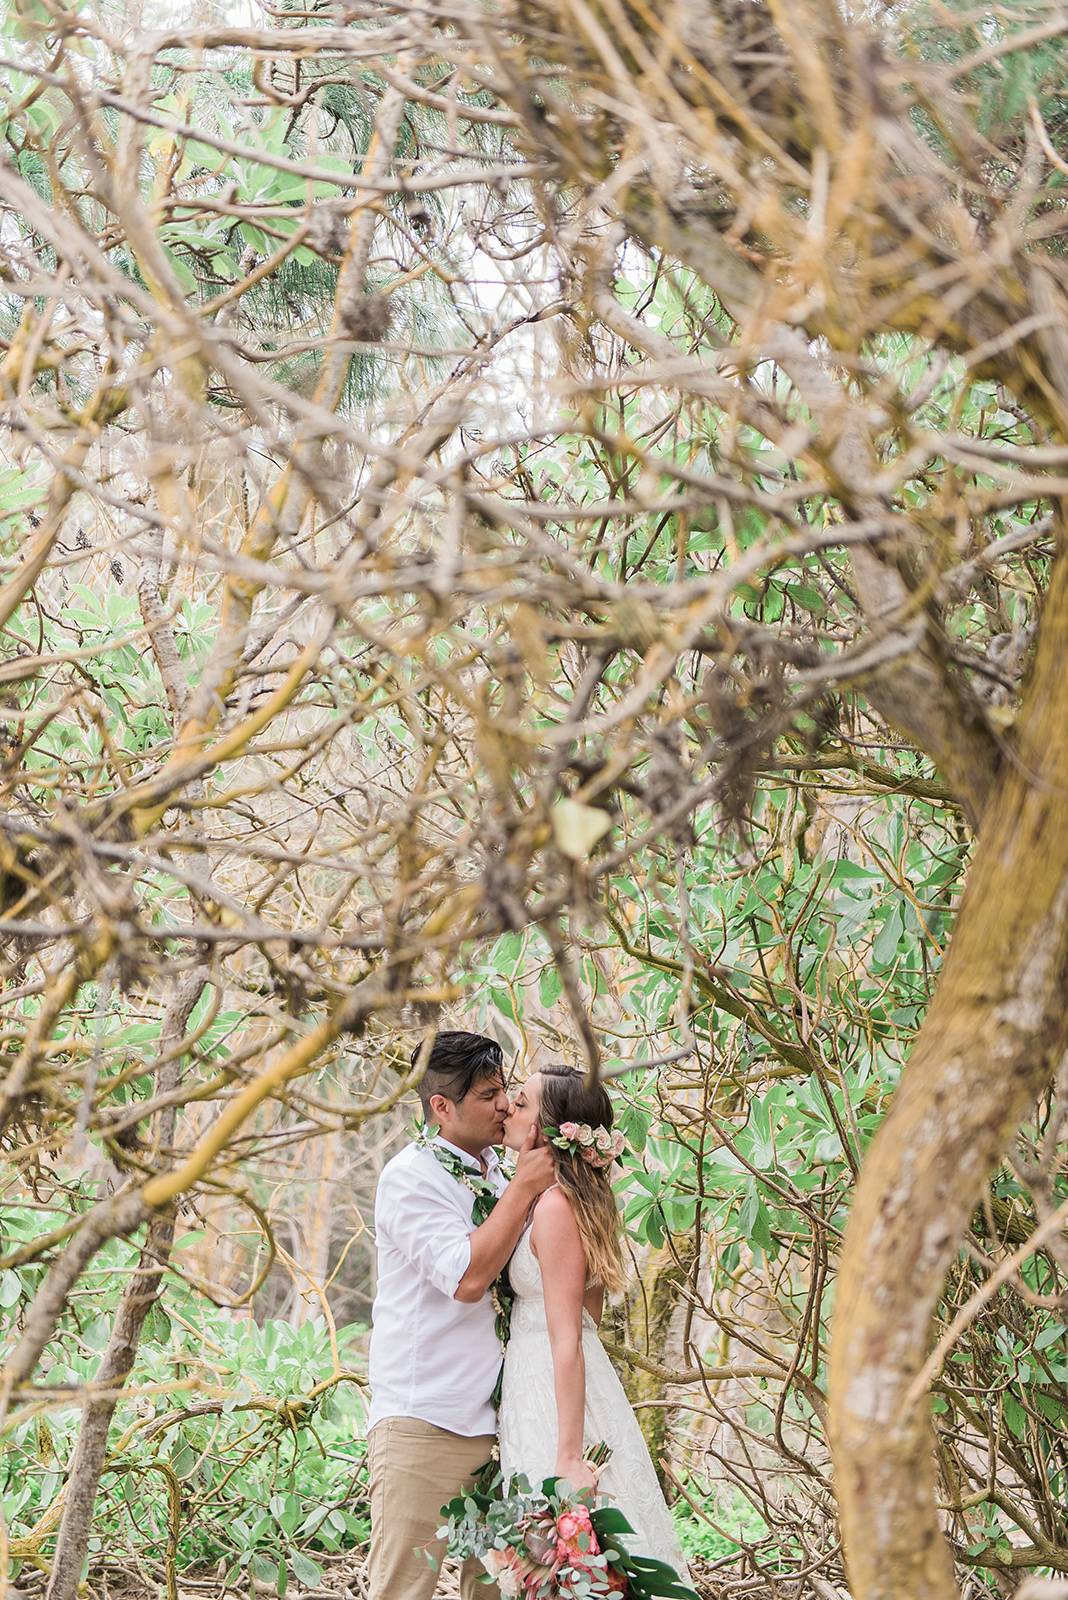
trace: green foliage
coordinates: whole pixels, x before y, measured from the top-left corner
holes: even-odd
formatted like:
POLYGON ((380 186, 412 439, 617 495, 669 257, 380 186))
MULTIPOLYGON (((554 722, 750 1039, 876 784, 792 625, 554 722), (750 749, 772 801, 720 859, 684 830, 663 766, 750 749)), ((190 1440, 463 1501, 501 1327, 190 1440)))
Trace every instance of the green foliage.
POLYGON ((680 1497, 672 1508, 675 1525, 683 1551, 688 1560, 696 1556, 710 1563, 732 1561, 744 1547, 759 1546, 769 1535, 766 1522, 738 1490, 721 1492, 717 1495, 703 1494, 692 1485, 687 1488, 692 1505, 680 1497))
MULTIPOLYGON (((283 1566, 305 1587, 321 1581, 323 1557, 362 1543, 369 1529, 361 1481, 364 1453, 363 1408, 349 1367, 337 1383, 327 1328, 319 1318, 298 1327, 212 1311, 186 1291, 172 1291, 150 1313, 130 1386, 112 1430, 91 1549, 95 1563, 126 1558, 151 1565, 167 1562, 169 1513, 165 1484, 174 1479, 181 1501, 176 1554, 180 1570, 223 1562, 233 1577, 246 1568, 260 1580, 278 1583, 283 1566)), ((59 1493, 81 1420, 80 1408, 68 1407, 23 1420, 8 1433, 2 1501, 16 1557, 48 1556, 56 1529, 44 1515, 59 1493)), ((46 1382, 57 1386, 90 1380, 109 1332, 112 1311, 134 1258, 129 1246, 115 1242, 90 1291, 76 1303, 47 1361, 46 1382)), ((33 1292, 35 1271, 0 1276, 0 1300, 8 1322, 18 1303, 12 1295, 33 1292)), ((337 1331, 340 1350, 359 1367, 354 1345, 365 1330, 355 1326, 337 1331)))

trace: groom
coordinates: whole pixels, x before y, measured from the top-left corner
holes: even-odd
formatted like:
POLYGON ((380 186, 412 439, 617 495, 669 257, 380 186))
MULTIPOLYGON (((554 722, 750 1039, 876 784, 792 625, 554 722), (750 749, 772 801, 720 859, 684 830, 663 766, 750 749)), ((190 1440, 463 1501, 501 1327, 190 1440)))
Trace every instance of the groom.
MULTIPOLYGON (((510 1182, 506 1182, 494 1151, 511 1108, 504 1081, 502 1052, 494 1040, 463 1032, 440 1032, 434 1039, 419 1088, 425 1124, 438 1130, 430 1144, 410 1144, 385 1165, 374 1205, 378 1268, 369 1367, 372 1400, 368 1421, 370 1508, 369 1600, 430 1600, 438 1576, 423 1552, 428 1550, 439 1567, 445 1550, 435 1539, 442 1504, 467 1488, 491 1457, 497 1424, 492 1398, 502 1359, 490 1289, 516 1246, 533 1200, 554 1181, 551 1150, 532 1146, 538 1130, 532 1126, 510 1182), (482 1222, 471 1213, 482 1212, 494 1194, 500 1198, 482 1222), (466 1170, 483 1200, 455 1173, 466 1170)), ((475 1582, 482 1566, 469 1560, 461 1573, 462 1600, 488 1600, 498 1592, 475 1582)))

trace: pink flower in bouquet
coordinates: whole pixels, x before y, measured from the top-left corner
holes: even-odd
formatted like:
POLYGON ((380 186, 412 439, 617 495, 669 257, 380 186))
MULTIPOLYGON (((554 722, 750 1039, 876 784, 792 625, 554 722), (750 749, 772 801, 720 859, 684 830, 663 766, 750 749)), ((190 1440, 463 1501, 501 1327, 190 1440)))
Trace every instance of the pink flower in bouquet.
POLYGON ((558 1517, 556 1523, 558 1535, 565 1540, 574 1539, 581 1530, 594 1538, 591 1518, 587 1507, 580 1503, 573 1506, 570 1510, 562 1511, 558 1517))
POLYGON ((599 1545, 593 1529, 588 1508, 578 1503, 557 1517, 557 1539, 556 1552, 558 1560, 581 1566, 584 1557, 599 1552, 599 1545), (579 1540, 585 1534, 585 1549, 579 1540))
POLYGON ((503 1550, 493 1549, 486 1552, 482 1557, 482 1563, 488 1573, 496 1582, 502 1596, 508 1600, 521 1594, 525 1575, 518 1552, 510 1547, 503 1550))

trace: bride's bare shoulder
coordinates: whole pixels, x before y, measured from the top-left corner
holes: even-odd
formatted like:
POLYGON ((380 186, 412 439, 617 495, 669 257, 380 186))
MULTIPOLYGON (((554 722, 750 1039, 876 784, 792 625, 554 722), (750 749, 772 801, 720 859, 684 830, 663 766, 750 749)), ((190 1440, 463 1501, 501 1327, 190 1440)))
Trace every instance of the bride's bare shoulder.
POLYGON ((535 1208, 533 1232, 539 1242, 543 1240, 562 1239, 579 1234, 571 1203, 563 1190, 555 1185, 540 1195, 535 1208))

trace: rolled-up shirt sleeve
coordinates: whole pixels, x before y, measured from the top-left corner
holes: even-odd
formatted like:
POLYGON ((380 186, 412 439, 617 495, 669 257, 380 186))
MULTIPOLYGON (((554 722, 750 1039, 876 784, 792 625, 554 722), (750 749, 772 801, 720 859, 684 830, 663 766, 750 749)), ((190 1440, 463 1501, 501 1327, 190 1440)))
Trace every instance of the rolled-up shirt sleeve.
POLYGON ((401 1171, 383 1174, 376 1207, 392 1242, 417 1273, 441 1293, 452 1298, 470 1264, 472 1223, 468 1192, 453 1183, 446 1187, 428 1183, 427 1172, 401 1171))

